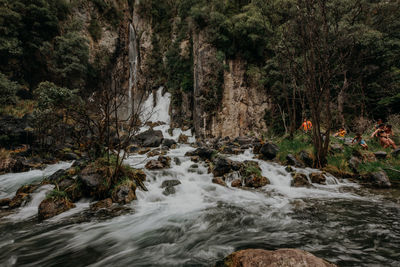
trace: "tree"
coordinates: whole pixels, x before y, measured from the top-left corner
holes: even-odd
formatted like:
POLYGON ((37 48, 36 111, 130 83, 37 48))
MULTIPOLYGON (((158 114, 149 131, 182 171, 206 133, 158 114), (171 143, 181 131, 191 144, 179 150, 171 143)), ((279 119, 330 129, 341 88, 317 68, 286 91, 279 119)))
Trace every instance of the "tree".
POLYGON ((20 88, 21 86, 17 83, 9 80, 4 74, 0 72, 0 105, 8 105, 15 104, 16 102, 16 93, 20 88))

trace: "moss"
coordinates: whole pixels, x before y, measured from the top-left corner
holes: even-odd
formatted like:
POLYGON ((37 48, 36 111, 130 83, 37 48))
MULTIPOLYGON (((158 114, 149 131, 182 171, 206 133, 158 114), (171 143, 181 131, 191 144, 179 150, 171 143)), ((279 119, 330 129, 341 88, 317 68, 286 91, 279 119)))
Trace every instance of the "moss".
POLYGON ((52 198, 55 199, 68 199, 68 195, 65 191, 57 190, 59 189, 55 189, 53 190, 46 195, 46 199, 52 198))

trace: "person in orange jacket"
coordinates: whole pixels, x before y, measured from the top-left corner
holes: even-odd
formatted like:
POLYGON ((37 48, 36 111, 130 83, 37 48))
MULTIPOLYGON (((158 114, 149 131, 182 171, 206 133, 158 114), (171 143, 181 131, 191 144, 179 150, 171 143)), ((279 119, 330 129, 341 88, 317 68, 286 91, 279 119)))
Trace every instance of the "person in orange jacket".
POLYGON ((308 120, 305 118, 301 126, 300 127, 301 130, 301 127, 306 134, 309 130, 313 129, 312 128, 312 124, 310 120, 308 120))

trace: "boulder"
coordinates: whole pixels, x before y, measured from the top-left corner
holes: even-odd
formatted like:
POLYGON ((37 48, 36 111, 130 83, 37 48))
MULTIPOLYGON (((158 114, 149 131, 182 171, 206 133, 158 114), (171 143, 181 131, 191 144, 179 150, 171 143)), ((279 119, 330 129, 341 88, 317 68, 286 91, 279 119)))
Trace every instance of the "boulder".
POLYGON ((93 211, 95 211, 103 209, 107 209, 111 208, 111 207, 113 203, 111 198, 107 198, 102 200, 101 200, 94 203, 90 205, 90 209, 93 211))
POLYGON ((11 199, 9 198, 3 198, 5 199, 0 199, 0 207, 9 206, 9 204, 11 201, 11 199))
POLYGON ((147 153, 152 149, 148 147, 144 147, 146 148, 141 148, 138 150, 137 151, 138 154, 142 155, 147 153))
POLYGON ((8 205, 11 209, 17 208, 24 205, 26 203, 30 200, 30 195, 27 193, 17 193, 11 200, 8 205))
POLYGON ((371 182, 372 186, 379 188, 387 188, 391 187, 391 184, 389 179, 385 171, 377 171, 379 172, 374 172, 369 174, 369 178, 371 182))
POLYGON ((161 131, 159 130, 155 130, 152 129, 148 130, 135 136, 134 141, 144 147, 159 147, 163 140, 163 135, 161 131))
POLYGON ((252 138, 245 136, 238 136, 240 137, 236 137, 233 141, 234 143, 238 143, 240 146, 252 144, 253 140, 252 138))
POLYGON ((218 159, 216 161, 213 169, 212 172, 215 177, 219 176, 223 176, 224 174, 229 173, 232 169, 232 161, 223 157, 218 157, 218 159))
POLYGON ((379 152, 375 152, 374 154, 377 159, 386 159, 387 155, 388 154, 384 151, 377 151, 379 152))
POLYGON ((302 162, 304 162, 304 164, 308 167, 313 167, 313 159, 310 153, 304 150, 299 153, 299 156, 302 162))
POLYGON ((241 179, 236 179, 232 181, 231 184, 232 187, 241 187, 242 186, 242 182, 241 179))
POLYGON ((358 157, 352 156, 349 161, 348 163, 351 170, 352 170, 356 173, 358 173, 358 167, 362 162, 358 157))
POLYGON ((298 160, 297 160, 295 156, 291 154, 288 154, 286 157, 287 163, 290 165, 292 165, 296 167, 303 168, 305 167, 303 163, 298 160))
POLYGON ((306 175, 301 173, 299 173, 295 172, 297 173, 292 173, 293 180, 292 181, 292 186, 296 187, 300 187, 309 186, 310 184, 309 180, 308 180, 306 175))
POLYGON ((216 151, 212 149, 204 147, 200 147, 202 148, 197 148, 196 150, 192 151, 186 153, 185 156, 191 156, 189 157, 196 156, 197 156, 203 160, 207 160, 205 159, 211 160, 214 154, 216 154, 216 151))
POLYGON ((212 179, 212 183, 218 184, 224 186, 226 186, 226 184, 224 180, 220 177, 217 177, 212 179))
POLYGON ((163 193, 163 195, 167 196, 173 194, 177 193, 176 192, 175 188, 173 186, 169 186, 167 187, 166 187, 162 193, 163 193))
POLYGON ((75 182, 75 180, 69 177, 65 177, 65 178, 61 180, 57 183, 60 190, 63 191, 74 184, 75 182))
POLYGON ((170 166, 170 161, 172 160, 168 157, 163 156, 159 156, 157 160, 150 160, 150 161, 146 163, 145 168, 152 170, 167 168, 171 167, 170 166))
POLYGON ((166 180, 162 182, 161 188, 169 187, 173 187, 178 185, 182 183, 178 180, 166 180))
POLYGON ((130 180, 127 180, 122 183, 116 186, 113 191, 112 194, 112 198, 113 202, 121 204, 125 204, 129 203, 133 200, 137 200, 135 192, 136 188, 136 187, 134 182, 130 180))
POLYGON ((162 143, 163 146, 168 146, 166 147, 171 148, 171 147, 176 144, 178 143, 174 140, 172 139, 164 139, 162 143))
POLYGON ((51 182, 57 182, 61 178, 67 174, 67 171, 63 169, 61 169, 57 171, 48 177, 47 180, 51 182))
POLYGON ((245 183, 245 187, 258 188, 262 187, 268 184, 270 184, 270 181, 265 177, 256 175, 252 175, 250 176, 245 178, 244 185, 245 183))
POLYGON ((82 190, 84 194, 91 197, 96 196, 101 198, 108 190, 107 182, 106 184, 105 182, 105 178, 101 173, 96 171, 95 169, 90 166, 89 166, 82 170, 82 171, 78 177, 78 180, 81 182, 82 186, 82 190))
POLYGON ((279 267, 277 266, 286 267, 337 267, 337 266, 317 257, 310 253, 302 250, 296 249, 279 249, 275 251, 271 251, 259 249, 248 249, 242 250, 233 253, 224 259, 223 263, 217 264, 217 266, 232 267, 254 267, 258 266, 269 267, 279 267))
POLYGON ((400 147, 398 148, 397 148, 394 150, 393 150, 391 154, 392 154, 392 157, 397 158, 400 154, 400 147))
POLYGON ((78 160, 79 158, 80 157, 76 154, 72 152, 67 152, 69 153, 65 153, 62 157, 63 160, 78 160))
POLYGON ((261 153, 263 158, 267 160, 271 160, 275 158, 279 151, 279 147, 276 145, 272 143, 266 143, 261 147, 260 152, 261 153))
POLYGON ((180 166, 181 165, 181 161, 178 157, 174 157, 174 161, 177 166, 180 166))
POLYGON ((334 153, 341 153, 345 150, 344 149, 343 145, 339 144, 332 144, 330 147, 330 151, 334 153))
POLYGON ((38 215, 39 221, 41 221, 55 216, 70 209, 75 207, 75 206, 69 199, 65 198, 47 198, 41 202, 38 209, 38 215))
POLYGON ((16 195, 23 193, 30 194, 34 191, 39 187, 39 184, 27 184, 29 185, 24 185, 19 188, 16 193, 16 195))
POLYGON ((326 178, 322 172, 318 172, 314 173, 311 173, 309 176, 312 183, 322 184, 326 184, 326 178))
POLYGON ((285 171, 287 171, 289 173, 293 172, 295 170, 290 166, 286 166, 285 171))

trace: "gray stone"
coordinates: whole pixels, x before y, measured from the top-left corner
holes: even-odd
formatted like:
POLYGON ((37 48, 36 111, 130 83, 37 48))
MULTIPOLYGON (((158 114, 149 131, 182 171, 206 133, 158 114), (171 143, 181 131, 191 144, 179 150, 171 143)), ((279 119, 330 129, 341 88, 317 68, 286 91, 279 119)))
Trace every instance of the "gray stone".
POLYGON ((387 157, 387 153, 384 151, 377 151, 379 152, 374 152, 375 157, 378 159, 385 159, 387 157))
POLYGON ((313 163, 313 158, 311 156, 309 152, 303 150, 303 151, 300 152, 299 156, 302 162, 304 162, 304 164, 308 167, 313 167, 314 161, 313 163))
POLYGON ((162 193, 166 196, 173 194, 177 193, 176 192, 175 188, 173 186, 169 186, 167 187, 166 187, 162 193))
POLYGON ((373 186, 380 188, 387 188, 391 187, 391 184, 386 172, 382 171, 378 171, 370 174, 370 178, 373 186))
POLYGON ((178 143, 174 140, 172 139, 164 139, 162 143, 163 146, 168 146, 166 147, 171 148, 172 144, 173 145, 178 143))
POLYGON ((330 147, 331 151, 334 153, 342 153, 344 149, 342 145, 338 144, 332 144, 330 147))
POLYGON ((350 168, 355 172, 357 173, 358 171, 358 166, 363 162, 357 157, 352 156, 348 163, 350 168))
POLYGON ((166 180, 164 181, 163 182, 161 186, 161 188, 169 187, 173 187, 178 185, 182 183, 178 180, 166 180))
POLYGON ((142 146, 145 147, 159 147, 163 140, 163 136, 161 131, 157 130, 157 132, 151 129, 149 130, 139 134, 134 138, 134 142, 136 142, 142 146))
POLYGON ((295 156, 291 154, 288 154, 286 158, 288 163, 288 164, 292 165, 296 167, 304 168, 304 164, 298 160, 297 160, 295 156))
POLYGON ((263 158, 269 160, 270 160, 274 159, 279 151, 279 147, 276 145, 272 143, 266 143, 261 147, 260 152, 261 153, 263 158))

